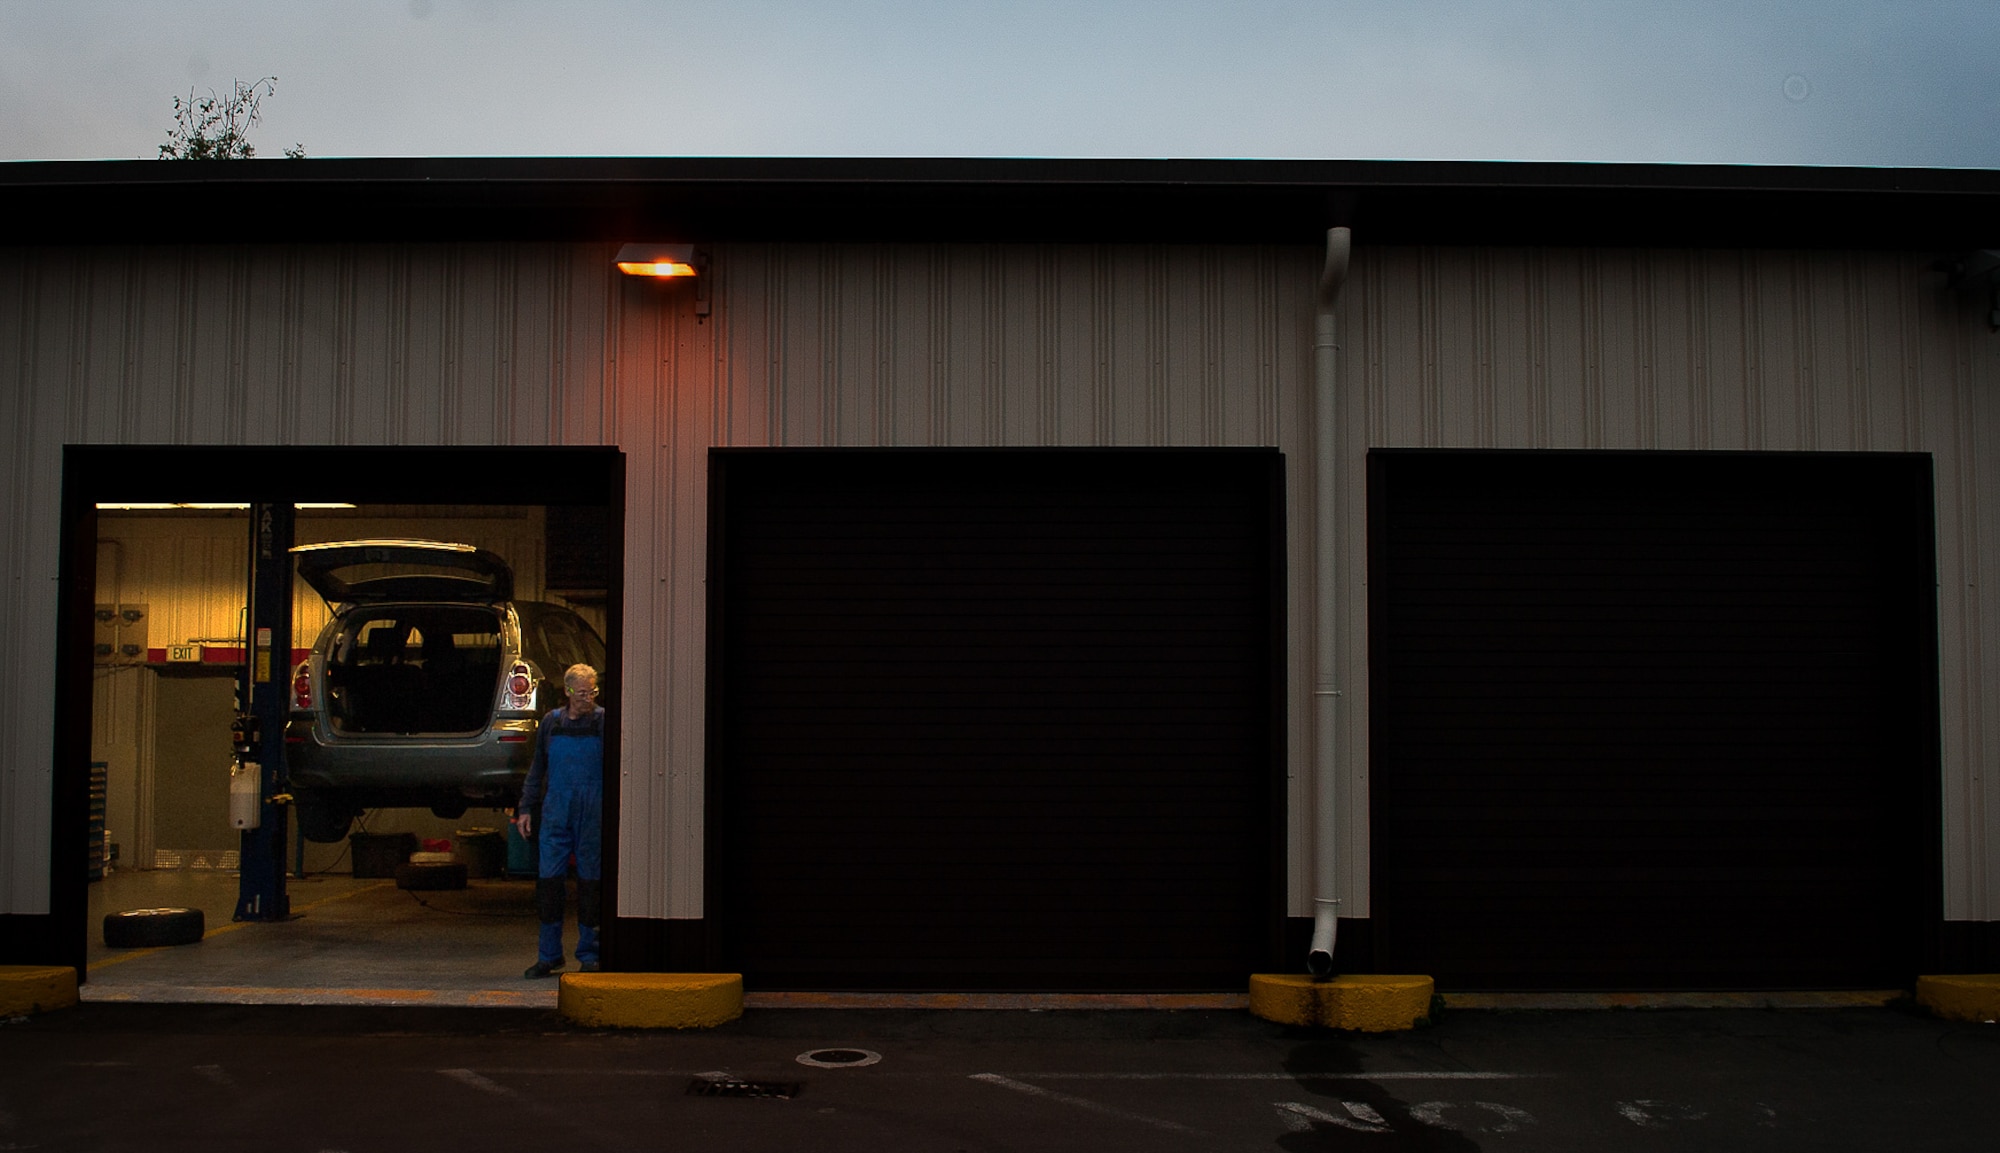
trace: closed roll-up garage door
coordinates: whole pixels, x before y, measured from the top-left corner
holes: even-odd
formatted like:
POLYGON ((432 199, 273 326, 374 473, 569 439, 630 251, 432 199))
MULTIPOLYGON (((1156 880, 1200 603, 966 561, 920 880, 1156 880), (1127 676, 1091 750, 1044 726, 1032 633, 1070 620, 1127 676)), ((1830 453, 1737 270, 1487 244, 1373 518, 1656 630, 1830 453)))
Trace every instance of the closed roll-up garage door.
POLYGON ((1937 916, 1937 711, 1932 504, 1929 457, 1887 454, 1520 453, 1391 451, 1370 456, 1373 915, 1379 963, 1394 971, 1428 971, 1455 988, 1744 988, 1905 986, 1917 968, 1926 921, 1937 916))
POLYGON ((742 451, 715 453, 710 901, 730 959, 761 989, 1239 989, 1249 972, 1270 965, 1281 927, 1282 571, 1280 457, 1272 451, 742 451))

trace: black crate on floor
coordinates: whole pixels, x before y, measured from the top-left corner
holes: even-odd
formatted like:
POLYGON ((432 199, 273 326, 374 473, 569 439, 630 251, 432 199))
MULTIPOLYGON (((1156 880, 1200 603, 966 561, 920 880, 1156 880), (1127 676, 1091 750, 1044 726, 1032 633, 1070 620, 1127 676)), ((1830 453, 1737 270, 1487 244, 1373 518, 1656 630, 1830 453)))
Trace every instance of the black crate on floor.
POLYGON ((356 878, 394 878, 398 866, 405 863, 418 846, 417 838, 412 832, 389 834, 353 833, 349 837, 353 874, 356 878))
POLYGON ((466 866, 468 876, 474 878, 490 878, 502 875, 506 868, 507 846, 505 837, 499 829, 482 827, 456 830, 454 857, 466 866))

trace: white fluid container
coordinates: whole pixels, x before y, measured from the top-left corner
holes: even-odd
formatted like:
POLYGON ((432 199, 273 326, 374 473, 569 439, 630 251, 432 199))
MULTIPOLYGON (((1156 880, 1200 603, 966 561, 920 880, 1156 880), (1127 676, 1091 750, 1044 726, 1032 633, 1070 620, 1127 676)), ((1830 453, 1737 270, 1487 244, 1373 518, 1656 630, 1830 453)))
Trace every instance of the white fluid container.
POLYGON ((261 825, 261 765, 239 761, 232 764, 229 786, 229 813, 231 826, 238 830, 255 829, 261 825))

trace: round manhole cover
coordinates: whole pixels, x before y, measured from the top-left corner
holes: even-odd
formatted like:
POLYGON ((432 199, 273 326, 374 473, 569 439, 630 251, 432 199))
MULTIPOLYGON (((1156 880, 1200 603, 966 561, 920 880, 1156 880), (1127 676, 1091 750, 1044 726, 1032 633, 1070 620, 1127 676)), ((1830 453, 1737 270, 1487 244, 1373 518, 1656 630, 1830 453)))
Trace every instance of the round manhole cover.
POLYGON ((821 1068, 848 1068, 872 1065, 882 1060, 880 1054, 869 1050, 849 1048, 826 1048, 809 1051, 796 1056, 796 1062, 807 1066, 821 1068))

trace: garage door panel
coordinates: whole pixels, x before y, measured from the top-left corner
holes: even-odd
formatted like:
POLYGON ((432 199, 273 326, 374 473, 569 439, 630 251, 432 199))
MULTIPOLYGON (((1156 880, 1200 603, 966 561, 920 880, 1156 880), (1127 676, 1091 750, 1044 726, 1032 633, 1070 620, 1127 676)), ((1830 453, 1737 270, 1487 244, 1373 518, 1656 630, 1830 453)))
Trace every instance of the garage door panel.
POLYGON ((719 735, 714 752, 718 906, 739 964, 764 987, 1167 988, 1239 986, 1244 972, 1268 963, 1282 915, 1279 866, 1282 733, 1277 456, 1270 453, 855 453, 726 453, 720 459, 719 735))
POLYGON ((1894 983, 1913 973, 1922 916, 1935 897, 1934 846, 1923 819, 1936 775, 1935 639, 1928 460, 1896 456, 1409 452, 1371 456, 1371 718, 1375 933, 1386 967, 1435 973, 1446 986, 1646 988, 1894 983))

